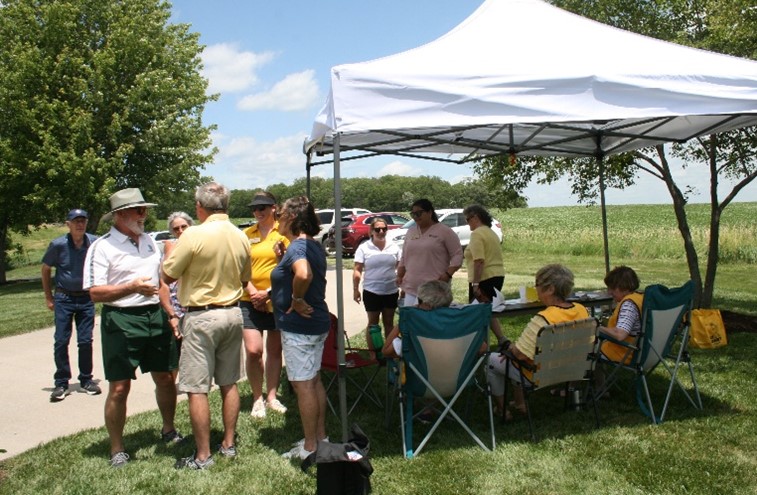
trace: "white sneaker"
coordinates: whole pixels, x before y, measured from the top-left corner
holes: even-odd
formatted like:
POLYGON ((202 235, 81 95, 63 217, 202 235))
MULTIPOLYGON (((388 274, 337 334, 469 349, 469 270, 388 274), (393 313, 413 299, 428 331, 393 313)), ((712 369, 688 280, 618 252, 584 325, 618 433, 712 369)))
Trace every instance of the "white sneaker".
POLYGON ((287 459, 298 459, 303 460, 313 453, 313 452, 305 450, 303 446, 297 445, 287 452, 282 454, 282 458, 287 459))
MULTIPOLYGON (((303 438, 293 443, 292 442, 292 447, 303 447, 305 442, 305 439, 303 438)), ((321 441, 330 442, 329 437, 327 436, 321 441)))
POLYGON ((285 414, 287 410, 287 407, 282 404, 278 399, 273 399, 275 400, 269 401, 266 404, 266 408, 278 413, 283 414, 285 414))
POLYGON ((261 419, 266 417, 266 408, 264 400, 262 396, 254 402, 251 412, 251 416, 255 418, 259 418, 261 419))

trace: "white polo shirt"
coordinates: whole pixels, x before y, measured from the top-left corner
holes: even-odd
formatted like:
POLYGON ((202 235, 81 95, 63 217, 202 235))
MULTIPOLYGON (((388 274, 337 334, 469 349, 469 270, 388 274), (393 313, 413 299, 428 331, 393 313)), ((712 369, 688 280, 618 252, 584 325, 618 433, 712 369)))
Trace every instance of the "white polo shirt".
POLYGON ((381 250, 369 239, 358 247, 353 260, 364 265, 363 276, 363 289, 378 295, 386 295, 395 293, 399 290, 396 284, 396 270, 397 264, 401 257, 401 249, 395 243, 387 241, 383 250, 381 250))
MULTIPOLYGON (((152 285, 159 286, 160 274, 161 254, 151 237, 143 233, 140 235, 138 245, 127 236, 112 227, 109 232, 92 243, 87 253, 85 260, 83 278, 83 289, 89 289, 94 286, 117 285, 128 283, 139 277, 150 277, 152 285)), ((159 297, 155 295, 150 297, 135 293, 105 304, 110 306, 121 307, 135 307, 155 304, 159 304, 159 297)))

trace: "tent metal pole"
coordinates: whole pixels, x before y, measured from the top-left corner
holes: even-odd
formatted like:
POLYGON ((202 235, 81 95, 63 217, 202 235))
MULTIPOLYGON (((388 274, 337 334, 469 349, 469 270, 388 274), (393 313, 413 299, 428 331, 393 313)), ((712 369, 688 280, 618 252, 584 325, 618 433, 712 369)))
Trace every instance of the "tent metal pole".
POLYGON ((308 151, 306 155, 306 196, 311 200, 311 174, 312 162, 311 151, 308 151))
POLYGON ((598 166, 601 210, 602 222, 603 237, 604 257, 606 273, 609 273, 610 269, 609 244, 608 239, 608 231, 605 196, 605 168, 604 155, 600 153, 596 158, 598 166))
POLYGON ((336 283, 338 328, 337 337, 337 349, 338 367, 337 371, 339 400, 339 407, 342 435, 342 441, 347 443, 348 437, 346 387, 346 371, 344 337, 344 308, 343 267, 342 238, 341 219, 342 215, 341 208, 340 151, 340 133, 335 133, 333 142, 335 210, 334 214, 336 261, 336 283))

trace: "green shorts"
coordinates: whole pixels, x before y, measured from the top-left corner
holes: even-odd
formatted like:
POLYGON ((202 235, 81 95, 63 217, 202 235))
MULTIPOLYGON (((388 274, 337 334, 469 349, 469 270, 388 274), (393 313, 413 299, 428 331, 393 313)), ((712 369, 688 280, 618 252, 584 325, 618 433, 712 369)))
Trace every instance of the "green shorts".
POLYGON ((124 308, 103 305, 101 317, 101 325, 103 364, 106 381, 117 381, 136 379, 135 371, 138 366, 143 373, 172 371, 178 367, 178 355, 176 343, 165 312, 158 305, 124 308))

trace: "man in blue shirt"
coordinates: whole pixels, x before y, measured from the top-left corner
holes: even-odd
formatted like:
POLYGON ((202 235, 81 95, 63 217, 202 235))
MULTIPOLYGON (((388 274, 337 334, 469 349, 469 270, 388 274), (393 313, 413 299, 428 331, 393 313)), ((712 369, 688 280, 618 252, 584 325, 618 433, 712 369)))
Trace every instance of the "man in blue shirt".
POLYGON ((55 312, 54 357, 56 369, 54 376, 54 389, 50 397, 50 402, 60 402, 66 397, 71 376, 68 347, 72 333, 72 323, 76 321, 80 391, 94 396, 101 393, 100 387, 92 380, 93 358, 92 346, 95 308, 88 291, 83 290, 83 267, 87 250, 96 237, 86 232, 88 213, 81 209, 73 209, 68 213, 66 224, 70 233, 52 240, 43 258, 41 271, 43 288, 48 309, 55 312), (55 266, 55 274, 53 283, 52 270, 55 266))

